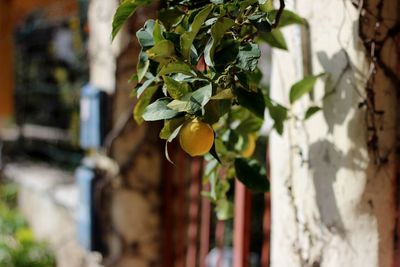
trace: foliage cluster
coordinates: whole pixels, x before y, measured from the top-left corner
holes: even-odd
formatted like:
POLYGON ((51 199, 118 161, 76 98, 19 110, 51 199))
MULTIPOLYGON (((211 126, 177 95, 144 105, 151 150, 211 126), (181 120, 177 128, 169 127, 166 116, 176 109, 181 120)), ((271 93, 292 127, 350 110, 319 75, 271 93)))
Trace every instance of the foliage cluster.
POLYGON ((5 267, 56 267, 55 260, 53 253, 45 243, 35 241, 32 233, 23 217, 16 209, 16 202, 17 190, 15 184, 4 184, 0 186, 0 266, 5 267))
MULTIPOLYGON (((164 120, 164 125, 159 137, 166 140, 166 155, 169 160, 167 144, 178 136, 183 124, 195 118, 212 125, 215 135, 214 144, 206 158, 208 163, 205 170, 205 181, 210 183, 211 191, 203 193, 216 204, 217 215, 221 219, 226 219, 232 216, 232 205, 227 196, 230 189, 230 181, 235 177, 253 191, 264 192, 269 190, 269 185, 266 175, 265 163, 256 156, 244 157, 242 153, 246 148, 252 137, 257 136, 264 121, 264 113, 267 109, 278 134, 283 134, 284 122, 291 114, 289 108, 275 102, 269 96, 268 87, 261 84, 262 74, 258 67, 261 54, 259 45, 263 42, 280 49, 288 49, 280 28, 294 24, 304 24, 304 20, 292 12, 282 9, 275 9, 271 0, 202 0, 198 1, 178 0, 168 0, 158 14, 158 20, 149 19, 136 35, 142 49, 139 56, 136 75, 132 77, 139 84, 132 92, 138 99, 134 112, 136 122, 164 120)), ((113 39, 125 21, 142 5, 151 4, 151 0, 124 0, 116 11, 113 23, 113 39)), ((288 101, 292 104, 312 90, 314 84, 319 76, 309 76, 292 86, 288 101)), ((307 119, 320 108, 312 107, 303 118, 307 119)))

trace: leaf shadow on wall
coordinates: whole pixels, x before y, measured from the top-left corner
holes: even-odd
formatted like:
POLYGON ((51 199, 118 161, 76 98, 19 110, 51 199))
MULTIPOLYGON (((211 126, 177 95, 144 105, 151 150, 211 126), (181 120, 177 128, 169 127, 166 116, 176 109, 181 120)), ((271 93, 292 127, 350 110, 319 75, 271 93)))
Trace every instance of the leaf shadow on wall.
POLYGON ((356 87, 357 80, 355 75, 359 75, 360 72, 354 67, 347 53, 343 48, 329 58, 325 51, 318 52, 317 57, 322 67, 324 68, 325 72, 329 74, 325 89, 325 95, 323 101, 323 114, 328 127, 328 133, 333 133, 335 126, 339 126, 343 124, 352 108, 354 108, 355 102, 355 98, 359 99, 360 97, 356 87))
MULTIPOLYGON (((311 144, 309 152, 310 154, 309 163, 310 169, 312 172, 312 177, 315 190, 316 203, 318 208, 321 223, 333 234, 338 234, 343 237, 345 236, 345 226, 342 219, 338 205, 336 196, 344 189, 342 188, 334 187, 337 180, 338 171, 344 168, 354 171, 365 169, 365 160, 356 148, 352 149, 346 154, 339 150, 335 144, 327 140, 321 140, 311 144)), ((348 179, 352 179, 351 175, 348 179)))
POLYGON ((321 222, 332 234, 338 234, 343 238, 346 232, 345 225, 341 216, 339 207, 349 203, 338 203, 337 199, 344 201, 348 201, 349 197, 347 189, 343 187, 343 179, 349 179, 349 185, 361 181, 351 181, 351 179, 357 179, 357 171, 365 171, 368 165, 368 155, 361 150, 365 145, 365 130, 363 124, 364 111, 359 109, 357 106, 362 100, 357 90, 354 86, 358 72, 353 66, 346 52, 342 49, 329 58, 326 52, 319 52, 317 56, 321 64, 330 76, 326 86, 326 96, 323 102, 323 116, 328 126, 326 137, 310 145, 309 156, 310 154, 309 162, 316 194, 316 202, 319 212, 321 222), (338 172, 346 168, 346 173, 349 177, 340 176, 341 181, 337 181, 338 177, 338 172), (339 148, 347 147, 346 151, 339 150, 339 148), (344 124, 348 131, 344 129, 340 129, 344 124))

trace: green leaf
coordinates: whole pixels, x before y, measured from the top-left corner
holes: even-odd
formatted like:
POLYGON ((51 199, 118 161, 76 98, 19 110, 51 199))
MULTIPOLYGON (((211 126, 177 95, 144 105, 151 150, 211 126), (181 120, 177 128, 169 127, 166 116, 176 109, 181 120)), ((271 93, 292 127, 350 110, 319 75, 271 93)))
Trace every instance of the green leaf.
POLYGON ((140 30, 136 32, 136 36, 144 52, 145 51, 154 46, 154 42, 153 33, 155 25, 155 21, 151 19, 145 22, 145 24, 140 30))
POLYGON ((237 61, 238 61, 236 65, 237 67, 243 70, 254 71, 258 65, 258 61, 261 55, 261 53, 257 44, 252 43, 248 43, 248 44, 239 47, 239 52, 237 57, 237 61))
POLYGON ((270 185, 269 187, 269 182, 267 178, 265 168, 260 166, 256 160, 248 160, 241 158, 236 158, 234 163, 237 179, 242 183, 248 188, 253 191, 260 192, 265 192, 269 191, 270 185))
POLYGON ((129 78, 128 83, 137 82, 138 82, 138 77, 137 73, 133 73, 135 74, 131 74, 133 75, 129 78))
POLYGON ((202 25, 205 21, 213 8, 212 5, 208 5, 198 13, 195 17, 192 24, 191 25, 190 30, 181 35, 180 41, 181 47, 181 52, 184 58, 189 59, 191 48, 194 40, 200 30, 202 25))
POLYGON ((202 108, 210 101, 212 94, 212 84, 209 84, 205 86, 198 89, 192 93, 191 92, 190 101, 197 103, 199 103, 202 108))
POLYGON ((168 148, 168 142, 166 142, 165 145, 165 149, 164 153, 165 151, 165 156, 167 160, 168 161, 172 164, 175 165, 175 164, 171 159, 169 155, 168 148))
POLYGON ((216 133, 214 132, 213 131, 214 137, 214 142, 209 152, 214 158, 216 160, 221 164, 221 161, 217 152, 216 147, 215 141, 216 137, 216 133))
POLYGON ((180 112, 184 112, 193 114, 202 108, 196 103, 191 103, 193 102, 183 100, 175 99, 168 104, 168 107, 173 110, 180 112))
MULTIPOLYGON (((289 10, 287 10, 285 9, 282 14, 279 21, 278 28, 281 28, 289 25, 296 24, 301 24, 301 25, 305 24, 305 19, 301 17, 295 13, 289 10)), ((271 21, 275 20, 278 10, 273 10, 267 14, 270 20, 271 21)))
POLYGON ((292 104, 304 95, 312 91, 315 84, 318 78, 323 77, 324 73, 323 74, 315 75, 311 75, 306 77, 302 80, 294 84, 291 88, 289 96, 290 102, 292 104))
POLYGON ((230 109, 232 105, 232 101, 230 100, 215 100, 211 99, 204 108, 205 109, 204 120, 206 122, 211 125, 218 122, 221 117, 227 113, 230 109))
POLYGON ((167 140, 167 142, 172 142, 178 135, 180 131, 183 126, 183 124, 182 124, 178 126, 172 133, 167 140))
POLYGON ((138 40, 142 48, 141 52, 139 54, 138 62, 136 67, 138 78, 138 82, 141 82, 144 77, 149 69, 150 65, 150 62, 147 55, 144 51, 145 51, 154 46, 153 31, 154 31, 155 21, 153 20, 148 20, 145 24, 136 34, 138 40))
POLYGON ((260 34, 258 39, 267 43, 272 47, 278 48, 281 49, 286 50, 288 49, 287 46, 285 39, 282 33, 279 29, 274 29, 269 33, 262 33, 260 34))
POLYGON ((233 20, 228 18, 223 17, 218 19, 216 23, 211 27, 211 38, 207 44, 204 51, 204 57, 205 61, 208 66, 214 66, 214 57, 215 51, 218 45, 219 45, 225 34, 235 23, 233 20))
POLYGON ((169 119, 176 117, 176 116, 180 113, 176 111, 171 109, 167 106, 170 103, 171 99, 169 98, 160 98, 153 103, 146 107, 143 114, 143 119, 146 121, 153 121, 169 119))
POLYGON ((33 233, 31 229, 27 228, 21 228, 17 230, 15 234, 16 239, 21 243, 25 243, 25 244, 29 243, 31 244, 36 241, 33 233))
POLYGON ((184 13, 180 10, 177 8, 173 8, 171 9, 164 9, 159 12, 158 17, 160 19, 167 29, 170 29, 171 27, 175 27, 177 24, 181 22, 184 17, 184 13))
POLYGON ((219 59, 214 62, 215 66, 213 67, 215 68, 217 72, 223 72, 225 71, 227 66, 230 65, 237 60, 238 55, 239 51, 239 42, 235 40, 231 39, 222 39, 221 43, 215 53, 214 58, 219 59))
POLYGON ((272 28, 272 26, 270 22, 266 20, 259 20, 255 21, 251 21, 251 22, 256 28, 258 32, 263 33, 267 33, 271 32, 272 28))
POLYGON ((165 29, 163 25, 157 20, 155 23, 153 31, 153 35, 154 43, 156 44, 161 41, 165 39, 163 35, 163 32, 165 32, 165 29))
POLYGON ((170 96, 174 99, 178 99, 182 97, 184 95, 190 92, 190 89, 187 83, 185 83, 179 82, 167 76, 163 76, 164 84, 165 87, 170 96))
POLYGON ((317 106, 313 106, 309 108, 308 108, 305 114, 305 118, 304 119, 306 120, 313 116, 315 114, 319 111, 321 110, 321 108, 317 106))
POLYGON ((174 73, 181 73, 193 77, 197 75, 195 73, 187 64, 179 62, 172 62, 165 66, 164 66, 158 74, 160 76, 161 76, 174 73))
POLYGON ((175 54, 175 50, 174 45, 171 41, 167 40, 161 40, 153 46, 153 47, 146 51, 148 58, 160 63, 166 63, 171 60, 171 57, 175 54))
POLYGON ((166 39, 170 41, 175 44, 174 45, 177 52, 178 51, 180 54, 180 35, 173 32, 166 32, 164 33, 165 39, 166 39))
MULTIPOLYGON (((217 176, 216 171, 214 171, 208 175, 208 179, 210 184, 210 189, 209 196, 213 202, 217 200, 216 188, 217 182, 217 176)), ((211 162, 215 162, 217 166, 219 163, 219 162, 215 160, 211 162)))
POLYGON ((225 198, 218 200, 215 207, 216 215, 219 221, 220 220, 227 220, 232 218, 233 217, 234 209, 233 203, 228 200, 225 198))
POLYGON ((237 76, 238 80, 242 86, 251 91, 258 91, 256 90, 260 87, 260 83, 262 78, 262 74, 259 68, 256 68, 255 71, 245 71, 236 73, 236 78, 237 76))
POLYGON ((145 81, 142 85, 138 87, 136 91, 137 91, 137 97, 140 97, 143 92, 154 82, 154 77, 153 79, 149 79, 145 81))
POLYGON ((135 105, 134 110, 134 118, 138 125, 142 124, 143 122, 143 118, 142 116, 146 108, 149 104, 150 103, 153 96, 157 90, 159 88, 156 86, 151 86, 153 87, 149 87, 141 96, 135 105))
POLYGON ((149 61, 146 53, 142 51, 141 51, 139 55, 138 61, 136 69, 137 69, 137 72, 138 82, 141 82, 148 70, 150 65, 150 61, 149 61))
POLYGON ((172 142, 178 135, 183 125, 181 125, 177 127, 172 133, 167 140, 166 144, 165 145, 165 155, 167 160, 174 165, 175 165, 173 161, 171 159, 168 152, 168 143, 172 142))
POLYGON ((209 84, 193 92, 191 92, 183 96, 181 100, 176 100, 170 101, 172 102, 168 104, 168 107, 174 110, 181 112, 186 112, 191 114, 195 114, 202 110, 202 114, 204 114, 204 107, 209 101, 211 97, 212 93, 212 86, 213 85, 209 84))
POLYGON ((288 109, 283 106, 279 104, 273 104, 268 98, 266 102, 267 103, 267 107, 269 111, 269 113, 271 117, 274 121, 274 127, 279 134, 281 135, 283 134, 284 126, 284 122, 287 118, 288 109))
POLYGON ((215 95, 211 97, 212 100, 216 100, 233 99, 234 97, 234 96, 231 89, 225 89, 219 92, 215 95))
POLYGON ((258 0, 246 0, 242 1, 237 1, 240 3, 239 14, 236 16, 240 17, 244 14, 247 8, 248 7, 258 2, 256 1, 258 0))
POLYGON ((257 31, 261 33, 264 32, 271 32, 272 28, 271 22, 270 22, 266 16, 266 13, 262 12, 258 12, 248 17, 249 20, 257 30, 257 31))
POLYGON ((252 112, 257 116, 261 118, 264 118, 265 105, 263 93, 259 90, 256 92, 251 92, 239 87, 239 88, 236 89, 234 93, 236 94, 239 104, 252 112))
POLYGON ((134 13, 138 7, 151 3, 151 0, 124 0, 119 6, 116 11, 113 18, 112 27, 112 39, 114 39, 116 35, 119 31, 127 19, 134 14, 134 13))
POLYGON ((261 11, 265 12, 269 12, 273 10, 274 6, 273 8, 273 1, 267 0, 258 0, 261 11))
POLYGON ((264 121, 264 120, 260 118, 253 115, 243 119, 239 125, 235 130, 237 132, 241 134, 242 135, 249 135, 247 134, 258 132, 261 128, 264 121))
POLYGON ((174 131, 185 122, 185 118, 183 117, 178 117, 180 118, 176 118, 169 120, 165 120, 164 125, 164 126, 161 131, 159 136, 162 139, 168 140, 174 131))
POLYGON ((205 160, 206 164, 203 174, 206 178, 207 177, 213 174, 217 168, 219 163, 218 162, 217 160, 210 158, 211 159, 206 158, 205 160))

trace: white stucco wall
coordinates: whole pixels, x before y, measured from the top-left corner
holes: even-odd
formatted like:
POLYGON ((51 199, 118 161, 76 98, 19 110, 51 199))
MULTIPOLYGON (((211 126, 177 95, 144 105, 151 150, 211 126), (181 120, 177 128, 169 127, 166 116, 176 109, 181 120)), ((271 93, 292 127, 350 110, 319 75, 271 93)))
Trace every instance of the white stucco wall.
POLYGON ((112 43, 111 37, 112 27, 112 20, 116 9, 119 3, 117 0, 91 0, 89 7, 88 14, 90 29, 88 48, 90 65, 90 83, 102 90, 110 94, 114 93, 116 86, 116 58, 126 46, 129 41, 129 37, 124 26, 121 30, 112 43))
MULTIPOLYGON (((317 83, 313 97, 305 96, 291 107, 291 112, 301 117, 312 103, 322 106, 324 110, 304 123, 300 121, 292 119, 286 124, 284 136, 273 133, 270 139, 271 175, 272 183, 272 246, 271 259, 273 267, 291 266, 360 267, 391 266, 393 257, 394 204, 393 191, 394 165, 391 156, 388 164, 378 166, 374 164, 367 148, 367 127, 365 121, 365 107, 357 107, 365 98, 365 90, 369 66, 364 47, 358 35, 359 12, 350 1, 334 0, 303 0, 299 1, 287 1, 288 6, 307 19, 310 25, 313 74, 324 72, 329 74, 328 78, 317 83), (333 92, 324 98, 325 93, 333 92)), ((273 50, 273 66, 271 86, 272 98, 286 106, 290 106, 288 96, 291 85, 302 78, 303 74, 301 47, 302 43, 299 26, 291 26, 284 30, 289 46, 289 52, 273 50)), ((382 134, 386 136, 381 145, 381 151, 389 151, 394 142, 395 129, 394 125, 395 93, 389 82, 384 96, 377 96, 381 102, 382 108, 387 109, 382 134)))

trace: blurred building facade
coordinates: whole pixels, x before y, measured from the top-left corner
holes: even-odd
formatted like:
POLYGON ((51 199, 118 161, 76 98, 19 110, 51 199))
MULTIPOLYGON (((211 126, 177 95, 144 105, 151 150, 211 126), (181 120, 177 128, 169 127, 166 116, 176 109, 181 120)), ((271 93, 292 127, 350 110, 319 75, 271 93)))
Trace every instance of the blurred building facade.
POLYGON ((237 221, 217 222, 209 201, 201 197, 201 190, 208 190, 201 180, 202 162, 188 158, 176 143, 171 144, 170 151, 175 167, 164 159, 164 145, 157 136, 162 125, 145 123, 139 127, 132 119, 132 109, 136 101, 129 96, 135 84, 127 82, 134 72, 140 47, 134 35, 148 18, 154 18, 159 7, 157 3, 139 10, 126 25, 112 44, 110 38, 112 17, 118 4, 116 0, 68 1, 35 1, 1 0, 1 31, 7 34, 7 42, 1 42, 0 58, 10 63, 0 65, 6 72, 0 72, 6 79, 0 79, 0 117, 14 117, 18 134, 15 141, 27 153, 58 167, 39 164, 9 165, 5 172, 21 185, 20 205, 39 237, 50 240, 57 250, 59 266, 78 267, 84 266, 137 267, 186 267, 200 266, 215 267, 232 262, 232 251, 242 260, 233 266, 242 267, 251 258, 254 266, 268 266, 268 248, 268 204, 262 195, 252 197, 244 187, 237 191, 237 221), (85 84, 100 91, 102 100, 98 110, 102 125, 99 129, 101 143, 92 147, 78 148, 79 126, 85 116, 80 91, 85 84), (76 234, 81 226, 78 211, 82 205, 82 189, 75 183, 71 172, 85 155, 91 162, 88 167, 93 173, 92 193, 89 216, 93 221, 93 228, 81 231, 90 237, 92 244, 85 249, 78 243, 76 234), (43 224, 42 217, 54 218, 43 224), (110 169, 110 165, 118 167, 118 173, 110 169), (97 255, 90 250, 101 252, 102 260, 97 255), (66 229, 64 234, 57 233, 59 228, 66 229), (233 244, 234 232, 239 241, 233 244), (256 252, 250 258, 250 251, 256 252))

